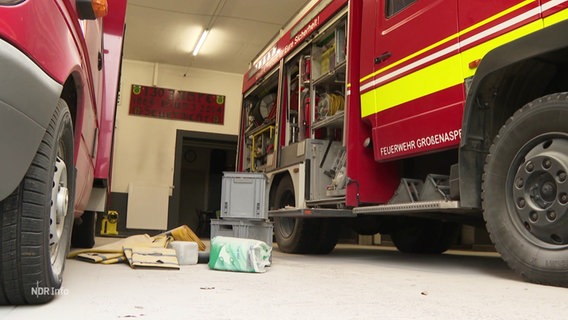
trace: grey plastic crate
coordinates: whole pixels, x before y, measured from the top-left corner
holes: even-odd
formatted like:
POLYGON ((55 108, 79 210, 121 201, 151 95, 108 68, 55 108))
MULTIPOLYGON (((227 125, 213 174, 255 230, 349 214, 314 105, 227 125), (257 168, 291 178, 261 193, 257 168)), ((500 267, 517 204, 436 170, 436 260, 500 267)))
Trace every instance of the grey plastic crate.
POLYGON ((263 241, 272 247, 273 239, 273 224, 269 221, 257 221, 245 219, 237 220, 213 219, 211 221, 211 240, 216 236, 236 237, 237 238, 251 239, 263 241))
POLYGON ((266 220, 268 215, 266 196, 266 176, 262 173, 236 172, 225 172, 222 180, 221 203, 221 208, 220 217, 230 219, 238 219, 245 218, 249 219, 266 220))

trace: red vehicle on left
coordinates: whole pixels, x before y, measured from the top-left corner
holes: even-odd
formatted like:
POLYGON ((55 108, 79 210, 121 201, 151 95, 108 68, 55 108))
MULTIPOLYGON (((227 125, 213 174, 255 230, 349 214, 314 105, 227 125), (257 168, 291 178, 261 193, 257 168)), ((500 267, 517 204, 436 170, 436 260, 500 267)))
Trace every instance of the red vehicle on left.
POLYGON ((95 210, 92 203, 102 203, 109 180, 109 167, 124 27, 126 0, 30 0, 0 0, 0 151, 2 155, 0 169, 0 304, 36 304, 51 301, 61 287, 65 261, 72 239, 77 246, 93 246, 94 240, 95 210), (73 222, 76 226, 72 236, 73 222))

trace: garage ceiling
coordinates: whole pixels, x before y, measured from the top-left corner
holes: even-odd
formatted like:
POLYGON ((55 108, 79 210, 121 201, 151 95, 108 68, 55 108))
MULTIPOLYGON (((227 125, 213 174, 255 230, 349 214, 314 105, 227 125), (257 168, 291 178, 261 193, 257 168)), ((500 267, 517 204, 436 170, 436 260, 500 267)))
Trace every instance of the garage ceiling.
POLYGON ((129 59, 206 69, 242 74, 248 69, 249 64, 270 40, 274 38, 282 27, 296 13, 310 1, 305 0, 187 0, 128 0, 124 52, 124 58, 129 59), (192 51, 202 32, 208 26, 211 30, 198 56, 194 57, 192 51))

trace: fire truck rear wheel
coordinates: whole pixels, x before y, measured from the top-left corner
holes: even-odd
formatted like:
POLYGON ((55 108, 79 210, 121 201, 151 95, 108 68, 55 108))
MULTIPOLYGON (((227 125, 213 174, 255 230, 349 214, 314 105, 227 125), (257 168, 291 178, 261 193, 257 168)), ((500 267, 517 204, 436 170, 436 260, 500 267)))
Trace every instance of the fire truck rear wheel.
POLYGON ((549 95, 531 102, 513 114, 502 127, 489 150, 485 165, 482 184, 482 201, 487 228, 498 251, 509 266, 529 281, 549 285, 568 286, 568 122, 568 93, 549 95))
MULTIPOLYGON (((331 252, 334 248, 337 242, 338 236, 338 226, 337 221, 330 219, 300 218, 281 217, 274 218, 274 234, 280 250, 287 253, 325 254, 331 252)), ((281 208, 288 206, 295 206, 295 195, 293 185, 291 178, 287 176, 281 180, 275 191, 275 200, 274 207, 281 208)))
POLYGON ((0 304, 38 304, 50 301, 61 287, 64 264, 69 248, 73 218, 73 196, 75 192, 75 177, 73 164, 74 150, 73 128, 69 109, 64 101, 60 100, 37 152, 24 178, 16 190, 0 203, 0 287, 0 304))
POLYGON ((440 254, 448 250, 451 246, 455 244, 459 235, 461 225, 457 223, 418 218, 401 218, 396 225, 391 233, 391 239, 399 251, 406 253, 433 254, 440 254))

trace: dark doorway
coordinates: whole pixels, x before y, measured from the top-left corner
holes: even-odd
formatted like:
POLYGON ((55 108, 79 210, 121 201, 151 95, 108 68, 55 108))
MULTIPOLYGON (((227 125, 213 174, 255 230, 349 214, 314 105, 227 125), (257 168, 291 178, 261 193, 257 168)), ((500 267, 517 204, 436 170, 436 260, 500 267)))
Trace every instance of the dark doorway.
POLYGON ((237 136, 194 132, 178 130, 176 142, 176 155, 174 173, 174 191, 168 217, 168 225, 170 229, 180 225, 187 224, 200 238, 210 238, 210 219, 216 216, 216 212, 220 209, 222 176, 224 171, 235 171, 237 136))

